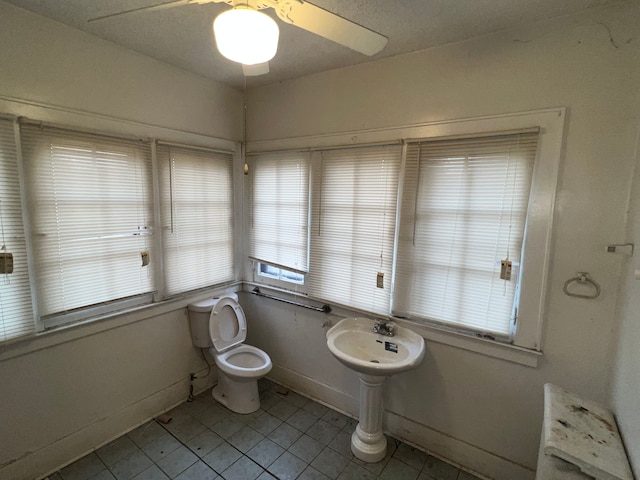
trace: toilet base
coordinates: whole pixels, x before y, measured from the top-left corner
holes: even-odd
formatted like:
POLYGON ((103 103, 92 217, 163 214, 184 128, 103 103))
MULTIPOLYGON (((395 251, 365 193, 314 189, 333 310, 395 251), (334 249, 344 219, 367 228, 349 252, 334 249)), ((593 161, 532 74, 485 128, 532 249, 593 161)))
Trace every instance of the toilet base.
POLYGON ((213 398, 228 409, 236 413, 243 414, 249 414, 257 411, 260 407, 260 403, 257 379, 239 382, 231 379, 221 371, 218 371, 218 384, 213 388, 212 393, 213 398))

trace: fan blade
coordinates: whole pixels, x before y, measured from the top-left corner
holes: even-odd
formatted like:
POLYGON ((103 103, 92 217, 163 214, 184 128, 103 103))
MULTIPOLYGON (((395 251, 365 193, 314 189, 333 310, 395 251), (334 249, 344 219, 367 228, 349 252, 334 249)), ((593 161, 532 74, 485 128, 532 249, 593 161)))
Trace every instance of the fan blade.
POLYGON ((354 50, 369 56, 375 55, 385 47, 388 39, 380 34, 312 4, 305 1, 284 1, 275 7, 278 17, 287 22, 354 50))
POLYGON ((155 5, 143 7, 140 7, 115 13, 89 19, 87 22, 89 23, 119 16, 137 13, 142 12, 146 12, 155 11, 177 7, 189 4, 190 3, 209 3, 209 1, 201 2, 203 1, 185 0, 169 0, 169 1, 155 5))
POLYGON ((263 75, 269 73, 269 62, 265 62, 263 63, 255 64, 251 65, 247 65, 243 64, 242 67, 244 76, 258 76, 263 75))

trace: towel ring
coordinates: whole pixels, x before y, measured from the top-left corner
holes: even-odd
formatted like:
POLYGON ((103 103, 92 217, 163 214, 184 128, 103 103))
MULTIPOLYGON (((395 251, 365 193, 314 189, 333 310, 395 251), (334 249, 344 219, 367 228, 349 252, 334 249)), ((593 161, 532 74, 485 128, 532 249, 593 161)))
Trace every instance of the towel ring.
POLYGON ((585 272, 578 272, 576 277, 571 278, 565 282, 563 287, 563 291, 566 295, 579 298, 594 299, 600 295, 601 291, 600 285, 594 280, 590 278, 589 273, 585 272), (582 285, 590 285, 595 288, 593 294, 583 294, 573 293, 569 291, 569 286, 574 283, 582 285))

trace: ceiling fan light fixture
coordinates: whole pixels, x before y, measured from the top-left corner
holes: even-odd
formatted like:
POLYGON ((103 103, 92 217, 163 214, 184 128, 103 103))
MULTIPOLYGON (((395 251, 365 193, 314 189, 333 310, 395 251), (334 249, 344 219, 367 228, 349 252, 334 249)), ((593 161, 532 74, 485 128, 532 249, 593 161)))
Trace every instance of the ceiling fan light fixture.
POLYGON ((271 17, 248 6, 238 6, 217 16, 213 23, 214 34, 218 50, 222 55, 230 60, 246 65, 253 65, 267 62, 275 56, 278 44, 279 32, 277 24, 271 17))

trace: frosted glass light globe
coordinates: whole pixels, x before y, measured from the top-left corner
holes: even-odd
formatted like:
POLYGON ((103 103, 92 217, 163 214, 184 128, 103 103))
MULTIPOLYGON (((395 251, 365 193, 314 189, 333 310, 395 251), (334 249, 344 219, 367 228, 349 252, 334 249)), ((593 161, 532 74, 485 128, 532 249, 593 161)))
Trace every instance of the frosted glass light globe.
POLYGON ((214 34, 218 50, 222 55, 230 60, 247 65, 252 65, 267 62, 275 56, 277 50, 279 34, 278 26, 272 18, 261 12, 245 6, 241 6, 228 10, 217 16, 213 23, 214 34))

